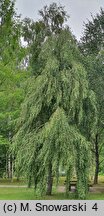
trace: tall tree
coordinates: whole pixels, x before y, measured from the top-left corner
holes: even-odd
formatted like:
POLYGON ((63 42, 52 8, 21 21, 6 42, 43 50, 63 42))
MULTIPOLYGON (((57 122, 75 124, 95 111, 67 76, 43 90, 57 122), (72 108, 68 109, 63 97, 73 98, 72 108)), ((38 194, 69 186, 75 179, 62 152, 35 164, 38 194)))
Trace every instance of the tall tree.
POLYGON ((18 19, 18 17, 15 12, 15 8, 14 7, 15 1, 9 0, 3 0, 1 1, 0 2, 0 112, 1 110, 0 117, 0 133, 3 137, 4 139, 9 140, 9 144, 11 142, 14 131, 14 122, 18 115, 19 111, 19 107, 24 95, 21 87, 21 83, 28 75, 29 74, 26 75, 25 71, 20 69, 20 65, 21 61, 25 54, 24 48, 22 48, 20 43, 21 31, 21 24, 18 19))
POLYGON ((47 193, 51 195, 52 187, 52 175, 57 176, 58 174, 59 165, 63 164, 68 175, 71 172, 72 166, 76 167, 77 179, 77 192, 79 198, 85 198, 87 191, 89 153, 90 145, 86 138, 82 134, 79 126, 83 121, 83 113, 86 114, 86 108, 84 108, 84 104, 89 98, 89 103, 93 103, 92 97, 88 87, 87 75, 82 64, 80 62, 80 54, 70 31, 65 29, 60 32, 60 34, 52 35, 43 43, 38 59, 40 64, 39 75, 31 78, 28 87, 29 90, 22 106, 22 109, 17 128, 17 132, 14 138, 13 150, 16 152, 16 158, 17 164, 21 169, 21 171, 27 173, 29 177, 31 173, 34 177, 35 186, 46 190, 47 180, 48 177, 48 187, 47 193), (24 150, 26 154, 23 154, 24 150))
POLYGON ((94 147, 95 161, 96 166, 95 167, 95 172, 94 183, 98 183, 98 179, 99 167, 102 160, 100 160, 101 149, 102 151, 103 149, 103 141, 102 136, 104 128, 103 122, 104 122, 103 117, 104 111, 103 106, 104 108, 104 96, 103 98, 104 87, 103 82, 104 84, 104 76, 103 69, 104 71, 103 60, 104 40, 104 11, 101 7, 100 13, 98 14, 94 17, 92 15, 92 20, 85 24, 84 30, 84 34, 82 38, 81 39, 80 47, 82 51, 85 56, 84 62, 86 69, 88 72, 88 76, 90 84, 90 88, 96 93, 97 103, 98 116, 98 120, 97 125, 95 131, 96 131, 95 136, 94 138, 93 136, 92 142, 94 143, 94 147))
POLYGON ((93 147, 93 152, 95 156, 95 172, 94 183, 97 184, 98 182, 98 178, 99 170, 100 166, 103 161, 104 160, 100 159, 100 154, 101 156, 103 151, 104 145, 103 139, 104 127, 104 98, 103 94, 104 90, 104 76, 103 69, 104 71, 103 59, 103 55, 101 55, 102 51, 97 57, 97 58, 93 56, 94 57, 88 56, 85 60, 85 65, 87 72, 88 70, 88 75, 90 84, 90 88, 94 91, 96 95, 97 105, 97 123, 95 129, 95 135, 92 139, 93 147))
POLYGON ((39 65, 38 58, 39 54, 41 51, 41 47, 44 42, 47 38, 47 37, 52 35, 53 34, 59 34, 62 29, 64 29, 65 25, 65 21, 67 21, 68 16, 65 10, 60 4, 58 7, 56 3, 52 3, 48 8, 47 4, 43 9, 39 11, 39 15, 41 16, 40 20, 35 22, 29 18, 25 18, 23 21, 23 35, 24 41, 26 41, 28 45, 29 51, 30 52, 29 57, 30 63, 32 70, 33 75, 39 74, 39 65), (34 63, 35 61, 35 65, 34 63))

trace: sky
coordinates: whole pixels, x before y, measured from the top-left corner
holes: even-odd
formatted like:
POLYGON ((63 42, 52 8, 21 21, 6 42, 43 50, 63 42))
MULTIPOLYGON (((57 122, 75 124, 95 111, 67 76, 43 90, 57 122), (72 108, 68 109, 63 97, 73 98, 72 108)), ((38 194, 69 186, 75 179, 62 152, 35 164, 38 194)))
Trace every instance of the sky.
POLYGON ((50 3, 55 2, 58 4, 60 3, 63 6, 65 6, 65 10, 66 10, 70 17, 68 21, 68 24, 71 29, 72 32, 76 37, 79 40, 83 33, 83 24, 84 22, 87 23, 87 19, 91 20, 91 14, 95 16, 97 12, 98 14, 101 6, 104 10, 104 0, 16 0, 16 4, 17 12, 18 13, 22 15, 22 18, 27 17, 32 18, 35 22, 38 18, 39 19, 38 11, 44 7, 46 5, 50 6, 50 3))

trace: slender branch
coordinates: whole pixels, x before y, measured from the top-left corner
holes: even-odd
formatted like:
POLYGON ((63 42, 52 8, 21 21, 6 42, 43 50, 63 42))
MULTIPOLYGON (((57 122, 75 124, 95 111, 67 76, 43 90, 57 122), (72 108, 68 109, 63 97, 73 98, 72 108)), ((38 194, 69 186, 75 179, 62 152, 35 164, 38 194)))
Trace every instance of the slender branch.
POLYGON ((95 154, 95 150, 93 149, 90 150, 95 154))
POLYGON ((100 153, 104 145, 104 144, 103 142, 99 149, 99 153, 100 153))
POLYGON ((99 162, 99 166, 104 160, 104 159, 103 159, 99 162))

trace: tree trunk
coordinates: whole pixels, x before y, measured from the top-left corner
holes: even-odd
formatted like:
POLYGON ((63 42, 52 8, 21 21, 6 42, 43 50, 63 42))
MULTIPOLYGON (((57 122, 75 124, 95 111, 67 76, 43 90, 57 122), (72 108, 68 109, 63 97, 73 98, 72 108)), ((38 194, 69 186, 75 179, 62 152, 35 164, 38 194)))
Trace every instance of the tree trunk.
POLYGON ((47 187, 46 195, 51 195, 52 193, 53 177, 52 176, 52 164, 50 162, 48 170, 48 174, 47 187))
POLYGON ((32 182, 32 176, 30 174, 28 181, 28 188, 31 188, 32 182))
POLYGON ((12 180, 13 176, 13 164, 12 155, 9 154, 8 159, 8 178, 12 180))
POLYGON ((98 184, 98 180, 99 166, 99 154, 98 141, 98 134, 96 134, 95 143, 95 167, 96 165, 95 170, 94 183, 94 184, 98 184))
POLYGON ((16 181, 19 182, 20 178, 19 179, 19 175, 17 175, 16 181))
MULTIPOLYGON (((12 180, 11 181, 13 180, 13 160, 12 155, 10 152, 8 155, 8 178, 12 180)), ((12 143, 12 133, 13 132, 9 131, 8 138, 11 145, 12 143)), ((9 121, 12 120, 11 119, 9 115, 9 121)), ((8 125, 9 123, 8 121, 8 125)))

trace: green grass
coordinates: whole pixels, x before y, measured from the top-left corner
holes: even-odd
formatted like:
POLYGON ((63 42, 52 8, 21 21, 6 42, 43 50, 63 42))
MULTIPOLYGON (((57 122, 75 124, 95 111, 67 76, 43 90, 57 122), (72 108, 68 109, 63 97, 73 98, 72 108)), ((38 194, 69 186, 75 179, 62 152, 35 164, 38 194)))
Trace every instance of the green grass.
POLYGON ((21 188, 0 188, 0 200, 33 200, 34 198, 34 193, 33 189, 21 188))
POLYGON ((23 185, 27 185, 27 181, 24 179, 20 179, 18 182, 16 178, 14 178, 11 182, 11 179, 4 179, 0 178, 0 185, 18 185, 16 186, 23 185))
POLYGON ((90 200, 104 200, 104 193, 97 193, 99 194, 95 193, 90 193, 89 195, 88 193, 87 199, 90 200))
MULTIPOLYGON (((70 193, 68 198, 66 197, 64 193, 53 193, 53 195, 51 196, 42 196, 44 197, 37 196, 35 195, 34 190, 33 188, 27 189, 29 188, 0 188, 0 200, 67 200, 65 199, 71 200, 76 199, 74 193, 70 193)), ((100 193, 101 194, 89 193, 87 197, 88 200, 104 200, 104 194, 100 193)))

